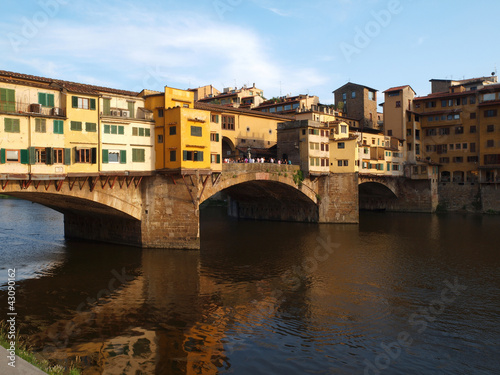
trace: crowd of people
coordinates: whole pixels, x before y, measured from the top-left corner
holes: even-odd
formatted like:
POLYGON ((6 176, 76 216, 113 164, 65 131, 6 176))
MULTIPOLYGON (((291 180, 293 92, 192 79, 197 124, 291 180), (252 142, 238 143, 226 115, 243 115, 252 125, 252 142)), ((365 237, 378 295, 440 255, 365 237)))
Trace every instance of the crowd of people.
POLYGON ((290 160, 284 159, 267 158, 262 157, 262 158, 245 157, 241 157, 239 158, 226 158, 224 159, 224 163, 261 163, 282 164, 286 164, 290 165, 292 164, 290 160))

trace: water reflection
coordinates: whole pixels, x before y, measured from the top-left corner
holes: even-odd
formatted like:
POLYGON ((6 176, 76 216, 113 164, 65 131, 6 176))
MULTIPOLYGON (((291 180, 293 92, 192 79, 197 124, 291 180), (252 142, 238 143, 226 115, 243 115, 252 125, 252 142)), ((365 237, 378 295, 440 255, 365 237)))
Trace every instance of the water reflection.
MULTIPOLYGON (((500 338, 498 293, 500 256, 495 245, 499 217, 447 216, 364 213, 360 225, 327 225, 234 221, 217 209, 202 212, 202 251, 141 250, 127 247, 62 241, 61 231, 44 238, 65 247, 54 246, 55 257, 41 242, 34 242, 32 253, 42 267, 37 277, 19 280, 17 304, 19 315, 23 317, 22 333, 29 335, 34 346, 46 357, 60 361, 80 359, 85 366, 84 374, 215 374, 222 373, 255 374, 283 373, 298 374, 360 373, 383 352, 381 344, 394 342, 403 330, 414 340, 411 346, 401 351, 384 372, 388 374, 413 373, 491 373, 496 369, 500 338), (467 288, 451 303, 423 329, 409 323, 409 318, 440 296, 444 281, 456 279, 467 288)), ((16 246, 3 249, 0 256, 22 267, 26 258, 23 252, 17 259, 16 246)))

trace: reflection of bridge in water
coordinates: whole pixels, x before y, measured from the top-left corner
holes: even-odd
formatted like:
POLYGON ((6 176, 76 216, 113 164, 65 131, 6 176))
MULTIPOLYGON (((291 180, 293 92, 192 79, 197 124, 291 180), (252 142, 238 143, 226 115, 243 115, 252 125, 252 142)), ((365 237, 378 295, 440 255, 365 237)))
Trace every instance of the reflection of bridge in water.
POLYGON ((353 173, 301 177, 298 166, 270 164, 224 164, 221 173, 209 173, 205 171, 182 171, 143 175, 139 173, 131 174, 69 175, 63 180, 32 180, 27 177, 20 177, 16 180, 2 179, 2 193, 39 203, 64 213, 65 235, 69 238, 78 238, 157 248, 199 248, 199 205, 221 191, 227 194, 229 202, 229 215, 242 218, 324 223, 357 223, 359 206, 363 208, 429 212, 433 209, 436 194, 430 180, 417 181, 396 177, 359 176, 353 173))

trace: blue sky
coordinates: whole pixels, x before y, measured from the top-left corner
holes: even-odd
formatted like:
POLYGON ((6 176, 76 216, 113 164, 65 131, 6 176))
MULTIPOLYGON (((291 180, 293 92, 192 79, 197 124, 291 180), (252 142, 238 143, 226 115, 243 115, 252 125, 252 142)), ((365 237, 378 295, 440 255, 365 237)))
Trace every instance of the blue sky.
POLYGON ((419 96, 430 93, 430 78, 450 78, 457 79, 488 75, 500 66, 499 31, 496 18, 500 12, 500 1, 480 0, 472 1, 456 0, 312 0, 308 1, 282 0, 245 0, 143 1, 89 0, 85 1, 51 0, 30 1, 2 0, 0 17, 0 69, 137 91, 144 88, 160 90, 166 85, 184 89, 210 84, 218 88, 256 84, 268 98, 282 94, 305 94, 318 95, 324 104, 333 103, 332 91, 349 81, 375 88, 381 92, 390 87, 410 84, 419 96))

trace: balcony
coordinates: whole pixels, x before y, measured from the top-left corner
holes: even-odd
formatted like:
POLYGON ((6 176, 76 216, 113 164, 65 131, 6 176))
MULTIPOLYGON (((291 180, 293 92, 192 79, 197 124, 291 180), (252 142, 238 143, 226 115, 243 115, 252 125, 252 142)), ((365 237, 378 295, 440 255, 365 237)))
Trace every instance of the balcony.
POLYGON ((0 112, 5 113, 10 113, 29 114, 35 116, 42 116, 59 117, 64 118, 66 117, 66 113, 65 109, 57 107, 45 107, 39 104, 35 103, 27 104, 29 103, 13 102, 5 102, 1 101, 0 104, 0 112))

